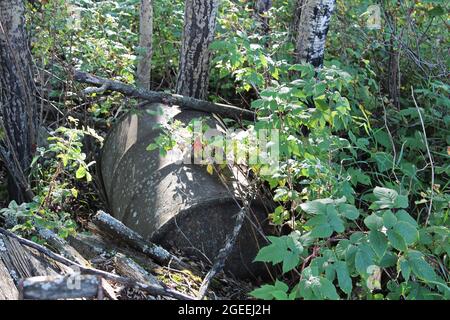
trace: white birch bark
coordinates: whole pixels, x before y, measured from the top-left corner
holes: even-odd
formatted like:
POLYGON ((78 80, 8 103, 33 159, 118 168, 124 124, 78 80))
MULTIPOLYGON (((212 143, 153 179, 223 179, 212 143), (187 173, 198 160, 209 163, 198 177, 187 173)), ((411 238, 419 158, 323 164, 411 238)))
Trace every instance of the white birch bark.
POLYGON ((323 59, 325 46, 326 36, 328 32, 330 20, 335 8, 335 0, 299 0, 297 5, 302 7, 295 10, 301 15, 297 17, 296 54, 296 63, 305 62, 313 64, 316 67, 321 67, 323 63, 323 59))

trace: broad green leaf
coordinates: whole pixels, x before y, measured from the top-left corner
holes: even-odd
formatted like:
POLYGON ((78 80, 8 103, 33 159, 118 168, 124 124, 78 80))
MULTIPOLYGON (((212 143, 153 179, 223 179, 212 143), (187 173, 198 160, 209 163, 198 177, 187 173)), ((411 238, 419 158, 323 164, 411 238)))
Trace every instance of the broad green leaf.
POLYGON ((412 225, 417 228, 418 226, 418 225, 415 219, 412 218, 407 211, 403 210, 399 210, 396 214, 396 217, 398 221, 403 221, 408 223, 412 225))
POLYGON ((337 207, 339 213, 345 217, 350 220, 354 220, 358 218, 359 214, 359 212, 357 208, 353 205, 347 204, 339 204, 337 207))
POLYGON ((411 258, 413 259, 408 258, 408 261, 413 273, 419 278, 425 281, 430 282, 436 281, 437 277, 437 276, 433 268, 422 258, 411 258))
POLYGON ((378 257, 381 258, 383 257, 386 251, 388 246, 388 242, 385 235, 381 232, 380 231, 372 230, 369 234, 369 238, 370 244, 372 248, 378 257))
POLYGON ((260 249, 254 261, 269 262, 276 264, 282 262, 287 251, 287 245, 285 239, 282 237, 268 237, 272 243, 269 245, 260 249))
POLYGON ((85 170, 84 166, 80 165, 76 172, 76 178, 79 179, 80 179, 86 176, 86 168, 85 170))
POLYGON ((408 281, 411 273, 411 268, 408 261, 403 257, 400 257, 397 264, 397 272, 401 272, 403 277, 406 280, 404 281, 408 281))
POLYGON ((394 207, 397 208, 408 208, 409 204, 408 197, 405 195, 400 195, 395 199, 394 203, 394 207))
POLYGON ((410 245, 414 243, 418 240, 419 234, 417 230, 414 226, 409 223, 403 221, 399 221, 394 227, 393 230, 401 236, 404 240, 407 245, 410 245))
POLYGON ((300 258, 298 254, 295 252, 289 251, 291 252, 286 253, 286 254, 283 260, 282 269, 283 273, 289 272, 290 271, 296 267, 299 263, 300 262, 300 258))
POLYGON ((387 236, 389 241, 394 248, 400 251, 406 251, 407 249, 407 245, 405 241, 402 236, 395 231, 393 230, 388 230, 387 232, 387 236))
POLYGON ((341 290, 347 294, 350 295, 353 287, 352 284, 352 280, 349 274, 348 268, 346 262, 342 261, 338 261, 334 264, 337 275, 338 283, 341 290))
POLYGON ((356 253, 355 260, 355 267, 358 272, 362 275, 366 275, 368 272, 368 268, 375 263, 373 263, 372 257, 367 251, 360 248, 356 253))
POLYGON ((339 300, 339 296, 336 291, 336 289, 332 282, 325 278, 321 277, 320 278, 320 292, 323 297, 328 299, 335 300, 339 300))
POLYGON ((383 223, 386 228, 391 228, 397 223, 397 219, 391 210, 386 210, 383 215, 383 223))
POLYGON ((333 205, 328 205, 327 208, 327 213, 328 221, 329 225, 333 228, 333 230, 339 233, 341 233, 345 231, 345 227, 342 220, 338 215, 337 211, 333 205))
POLYGON ((383 219, 374 213, 365 218, 364 221, 365 225, 371 230, 379 230, 383 225, 383 219))
POLYGON ((311 231, 311 237, 316 238, 327 238, 331 236, 333 232, 333 228, 328 224, 325 224, 317 226, 311 231))

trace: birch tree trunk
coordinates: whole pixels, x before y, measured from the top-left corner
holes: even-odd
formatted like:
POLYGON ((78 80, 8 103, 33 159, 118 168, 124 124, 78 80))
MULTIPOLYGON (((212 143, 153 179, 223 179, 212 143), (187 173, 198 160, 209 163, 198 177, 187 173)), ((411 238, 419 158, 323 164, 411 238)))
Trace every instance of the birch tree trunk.
POLYGON ((1 135, 0 154, 9 174, 9 183, 8 187, 11 198, 19 201, 30 200, 31 191, 28 186, 27 174, 36 145, 36 133, 37 123, 35 94, 35 89, 33 81, 32 63, 25 26, 24 10, 24 4, 22 0, 0 0, 0 7, 0 127, 1 135))
POLYGON ((179 69, 176 86, 176 92, 179 94, 192 97, 199 99, 206 99, 209 79, 210 55, 209 46, 213 40, 214 36, 219 0, 185 0, 185 9, 184 26, 182 38, 182 45, 179 69))
POLYGON ((137 82, 138 86, 148 90, 150 90, 151 68, 152 48, 153 26, 153 13, 152 0, 141 0, 140 11, 139 40, 139 60, 137 68, 137 82))
POLYGON ((297 5, 301 8, 296 8, 296 12, 300 12, 300 17, 297 17, 297 21, 296 52, 296 59, 297 63, 304 62, 310 63, 316 67, 321 67, 323 63, 324 50, 327 32, 328 32, 330 20, 335 7, 335 0, 299 0, 297 5))

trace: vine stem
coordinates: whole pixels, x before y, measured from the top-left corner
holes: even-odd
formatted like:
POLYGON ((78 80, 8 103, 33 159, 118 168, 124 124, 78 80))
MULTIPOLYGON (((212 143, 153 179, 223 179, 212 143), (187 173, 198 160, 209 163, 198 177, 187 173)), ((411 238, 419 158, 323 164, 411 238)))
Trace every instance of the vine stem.
POLYGON ((414 90, 412 86, 411 87, 411 95, 415 106, 418 112, 423 132, 424 136, 425 144, 427 151, 428 157, 430 162, 431 170, 431 188, 430 203, 429 205, 427 217, 425 222, 425 226, 427 226, 431 215, 433 201, 434 191, 435 171, 433 159, 431 153, 428 142, 425 126, 421 112, 414 95, 414 90))

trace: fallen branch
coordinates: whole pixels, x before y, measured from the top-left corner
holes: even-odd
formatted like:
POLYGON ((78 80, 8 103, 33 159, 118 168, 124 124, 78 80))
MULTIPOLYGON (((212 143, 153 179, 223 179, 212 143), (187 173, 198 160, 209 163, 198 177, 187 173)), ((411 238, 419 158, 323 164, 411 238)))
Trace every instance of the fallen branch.
POLYGON ((114 239, 119 239, 127 244, 134 249, 147 255, 159 263, 165 265, 171 264, 173 267, 183 269, 189 269, 190 266, 183 262, 177 257, 173 255, 163 248, 153 243, 144 240, 144 238, 137 233, 126 226, 121 222, 110 215, 102 211, 98 211, 96 215, 93 217, 92 222, 98 227, 100 231, 105 233, 114 239))
POLYGON ((101 270, 84 266, 53 252, 47 248, 43 246, 31 241, 18 236, 11 232, 0 227, 0 233, 15 239, 21 244, 32 248, 44 254, 54 260, 68 266, 77 268, 81 273, 104 277, 102 278, 126 285, 149 293, 153 295, 158 295, 171 297, 176 299, 187 300, 195 300, 195 298, 172 289, 166 288, 156 285, 140 283, 132 279, 120 276, 101 270))
POLYGON ((132 279, 139 282, 145 283, 149 283, 157 285, 162 285, 153 275, 149 273, 143 268, 133 260, 122 254, 119 253, 114 256, 113 261, 115 268, 117 273, 132 279))
POLYGON ((200 287, 198 296, 199 300, 202 300, 206 294, 206 292, 213 277, 222 270, 225 264, 227 258, 231 252, 238 237, 244 221, 245 215, 245 210, 246 209, 242 208, 237 215, 236 222, 232 233, 227 239, 223 248, 219 252, 212 267, 205 277, 200 287))
POLYGON ((102 295, 101 290, 102 292, 101 278, 93 275, 89 275, 71 274, 72 275, 60 276, 42 276, 27 278, 20 281, 19 286, 20 297, 23 299, 44 300, 69 299, 84 298, 97 298, 102 295))
POLYGON ((253 111, 240 108, 234 106, 210 102, 180 95, 146 90, 142 88, 138 88, 124 83, 103 78, 84 72, 74 70, 74 78, 76 81, 93 85, 101 88, 86 88, 83 92, 86 94, 103 92, 109 90, 119 92, 127 96, 146 100, 150 102, 156 102, 180 106, 180 108, 191 109, 204 112, 215 113, 227 118, 243 119, 248 120, 255 120, 256 116, 253 111))

